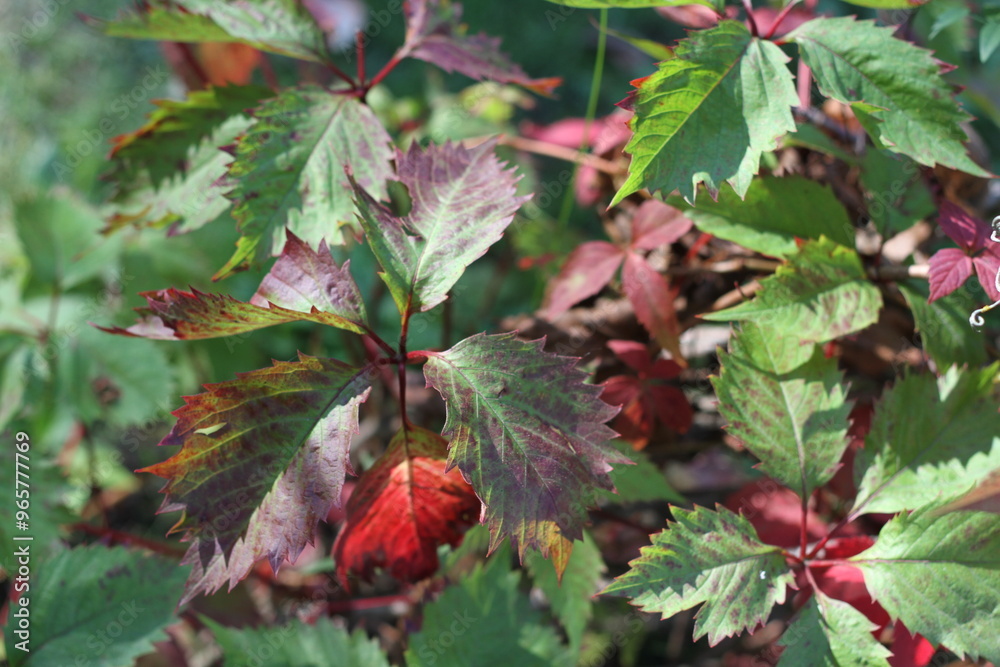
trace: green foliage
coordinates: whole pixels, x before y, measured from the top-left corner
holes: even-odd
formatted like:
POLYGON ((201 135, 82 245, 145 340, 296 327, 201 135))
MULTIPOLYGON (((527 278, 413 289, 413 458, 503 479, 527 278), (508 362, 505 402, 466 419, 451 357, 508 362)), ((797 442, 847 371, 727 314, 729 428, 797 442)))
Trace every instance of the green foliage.
POLYGON ((799 665, 811 664, 826 667, 887 667, 890 651, 880 644, 871 634, 878 628, 860 612, 850 605, 816 591, 813 596, 799 612, 798 616, 783 635, 780 644, 785 647, 782 657, 782 664, 799 665))
POLYGON ((363 665, 367 667, 388 667, 389 663, 376 641, 369 639, 364 632, 356 631, 350 634, 342 628, 334 625, 329 618, 319 618, 314 626, 298 621, 283 626, 240 629, 229 628, 205 618, 204 622, 211 630, 222 649, 225 664, 235 667, 253 667, 262 663, 281 665, 288 667, 310 667, 327 664, 342 664, 363 665))

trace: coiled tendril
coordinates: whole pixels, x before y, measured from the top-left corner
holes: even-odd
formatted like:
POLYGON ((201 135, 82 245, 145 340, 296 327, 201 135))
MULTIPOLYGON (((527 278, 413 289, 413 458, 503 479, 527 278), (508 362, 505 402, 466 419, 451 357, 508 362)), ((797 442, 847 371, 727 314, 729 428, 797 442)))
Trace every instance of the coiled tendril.
MULTIPOLYGON (((993 303, 980 309, 974 310, 969 319, 970 325, 977 330, 985 324, 982 314, 1000 306, 1000 299, 993 303)), ((991 226, 993 231, 990 238, 994 242, 1000 243, 1000 216, 996 216, 992 221, 991 226)), ((997 291, 1000 292, 1000 268, 995 278, 995 286, 997 291)))

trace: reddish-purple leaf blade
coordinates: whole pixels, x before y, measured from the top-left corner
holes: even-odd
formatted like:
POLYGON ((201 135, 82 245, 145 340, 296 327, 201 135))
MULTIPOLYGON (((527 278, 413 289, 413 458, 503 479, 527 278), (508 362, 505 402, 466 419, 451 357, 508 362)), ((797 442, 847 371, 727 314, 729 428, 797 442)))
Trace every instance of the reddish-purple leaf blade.
POLYGON ((692 228, 693 224, 680 210, 655 199, 651 199, 642 203, 636 211, 632 219, 632 234, 631 247, 635 249, 651 250, 677 241, 692 228))
POLYGON ((352 326, 342 326, 358 333, 364 333, 368 328, 365 307, 359 290, 349 271, 350 260, 345 261, 342 267, 338 267, 332 258, 324 240, 316 251, 289 231, 282 255, 273 266, 249 302, 264 307, 271 304, 294 311, 314 313, 320 312, 336 316, 352 326))
POLYGON ((989 227, 983 222, 973 217, 960 207, 949 201, 943 201, 940 207, 938 222, 947 235, 959 245, 968 250, 982 247, 989 236, 989 227))
POLYGON ((639 255, 630 251, 626 256, 622 278, 622 287, 625 294, 632 304, 639 322, 648 330, 662 347, 672 354, 674 359, 681 360, 679 337, 680 332, 673 301, 673 296, 664 277, 656 271, 639 255))
POLYGON ((500 39, 481 34, 475 35, 466 35, 461 27, 461 6, 456 4, 445 6, 438 0, 410 0, 407 4, 407 38, 402 50, 403 55, 431 63, 448 72, 456 71, 476 80, 489 80, 520 85, 543 94, 548 94, 562 82, 560 77, 534 79, 530 77, 500 49, 500 39))
POLYGON ((945 248, 934 254, 929 261, 930 302, 949 294, 963 285, 965 281, 973 272, 973 261, 963 250, 956 248, 945 248))
POLYGON ((683 433, 689 429, 693 420, 693 411, 687 398, 679 388, 672 386, 653 385, 647 388, 647 393, 653 413, 660 422, 676 431, 683 433))
POLYGON ((351 438, 358 430, 358 407, 367 397, 376 371, 373 366, 352 367, 335 360, 300 356, 299 362, 275 362, 273 367, 240 374, 236 380, 206 386, 207 392, 185 398, 186 405, 174 412, 178 422, 159 445, 183 447, 168 460, 140 470, 168 479, 161 512, 184 510, 172 532, 181 531, 193 542, 183 562, 193 566, 183 601, 187 601, 201 592, 212 593, 228 582, 230 588, 247 575, 257 561, 266 557, 276 571, 285 559, 294 560, 313 536, 317 524, 340 500, 346 472, 352 472, 348 457, 351 438))
POLYGON ((605 241, 594 241, 582 244, 571 253, 556 279, 552 282, 544 311, 546 318, 553 319, 564 313, 575 304, 598 293, 613 277, 621 264, 625 252, 617 246, 605 241))
POLYGON ((401 312, 426 311, 443 302, 468 265, 480 257, 500 238, 519 207, 528 198, 515 196, 517 176, 493 155, 494 142, 486 142, 472 149, 449 143, 424 148, 413 142, 408 152, 397 154, 397 179, 408 188, 412 201, 410 213, 401 219, 355 184, 360 220, 370 246, 384 271, 382 276, 401 312))
POLYGON ((972 260, 980 283, 992 301, 1000 300, 1000 292, 997 288, 997 281, 998 269, 1000 269, 1000 244, 993 244, 984 251, 975 256, 972 260))
POLYGON ((423 370, 429 386, 435 387, 447 403, 447 416, 443 436, 450 439, 449 466, 457 466, 483 502, 483 520, 490 526, 492 550, 507 536, 521 557, 528 548, 539 548, 544 555, 565 547, 564 540, 580 539, 587 507, 594 504, 601 490, 614 490, 610 477, 611 463, 629 463, 608 441, 615 435, 604 423, 618 411, 600 400, 601 387, 584 383, 586 374, 575 367, 575 359, 542 352, 542 341, 520 341, 511 333, 493 336, 475 335, 444 352, 431 354, 423 370))
POLYGON ((636 341, 622 340, 609 340, 606 345, 613 351, 616 356, 633 369, 641 373, 649 371, 651 367, 649 351, 645 345, 636 341))

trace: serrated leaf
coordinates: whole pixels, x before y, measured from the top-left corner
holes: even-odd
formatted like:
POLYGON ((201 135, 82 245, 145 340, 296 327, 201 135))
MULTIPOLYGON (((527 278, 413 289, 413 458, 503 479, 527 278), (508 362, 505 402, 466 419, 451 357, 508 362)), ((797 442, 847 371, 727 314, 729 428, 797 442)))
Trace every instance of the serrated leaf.
POLYGON ((967 364, 971 367, 978 367, 987 360, 983 338, 969 326, 968 316, 977 306, 968 292, 958 291, 928 303, 929 291, 926 281, 908 280, 896 282, 898 287, 906 299, 914 318, 916 330, 920 335, 923 349, 934 361, 938 369, 945 369, 951 366, 967 364))
POLYGON ((603 424, 617 411, 599 400, 600 387, 583 383, 586 374, 574 367, 575 360, 542 352, 542 341, 523 342, 510 333, 493 336, 475 335, 444 352, 431 354, 423 370, 429 386, 435 387, 447 403, 447 416, 443 436, 450 440, 449 467, 458 466, 484 504, 483 519, 491 529, 491 551, 508 535, 521 557, 528 548, 537 548, 546 556, 564 540, 580 539, 587 506, 594 505, 601 490, 614 490, 608 474, 612 463, 629 463, 609 442, 614 433, 603 424))
POLYGON ((331 244, 343 242, 343 226, 352 227, 354 209, 351 186, 344 169, 349 165, 356 180, 378 199, 386 197, 385 181, 393 176, 390 164, 392 158, 391 139, 371 109, 356 98, 312 86, 286 89, 254 110, 255 122, 239 140, 226 178, 232 189, 225 194, 234 202, 233 213, 241 233, 236 252, 214 279, 225 277, 247 262, 279 254, 285 244, 285 227, 314 247, 324 240, 331 244))
POLYGON ((758 168, 761 154, 776 147, 778 138, 795 127, 790 108, 798 103, 791 75, 785 64, 788 59, 774 43, 753 38, 742 23, 726 20, 714 27, 693 33, 675 47, 673 57, 658 64, 657 73, 634 82, 634 116, 630 123, 634 135, 624 150, 632 155, 629 176, 612 201, 612 206, 643 187, 668 194, 676 188, 685 199, 693 203, 697 185, 703 181, 714 198, 725 180, 742 198, 758 168))
POLYGON ((624 251, 619 247, 606 241, 592 241, 580 245, 571 252, 557 277, 551 281, 546 299, 545 318, 554 319, 568 310, 575 304, 596 294, 611 281, 621 265, 625 255, 624 251))
POLYGON ((339 506, 345 473, 352 472, 348 458, 351 438, 358 430, 358 407, 367 397, 376 371, 373 366, 352 367, 335 360, 299 355, 299 362, 275 362, 273 367, 240 374, 237 380, 207 385, 208 392, 185 398, 185 405, 173 413, 179 420, 159 445, 184 447, 168 460, 140 470, 168 479, 161 512, 184 510, 172 532, 182 531, 192 543, 183 562, 194 566, 185 591, 185 602, 201 592, 213 592, 228 582, 231 588, 246 575, 257 561, 267 557, 275 572, 286 558, 294 560, 313 536, 318 520, 326 517, 332 506, 339 506), (226 427, 205 435, 204 431, 221 423, 226 427))
POLYGON ((874 599, 885 608, 892 618, 902 620, 910 631, 921 634, 934 645, 943 645, 955 653, 968 655, 974 662, 981 657, 993 662, 1000 662, 1000 616, 997 612, 1000 595, 1000 517, 992 513, 976 512, 958 512, 936 517, 926 513, 901 514, 884 526, 875 545, 850 560, 864 572, 865 582, 874 599))
POLYGON ((30 615, 30 653, 15 649, 15 643, 19 641, 13 631, 19 620, 13 616, 17 606, 12 607, 5 632, 7 656, 12 665, 75 665, 82 658, 98 661, 103 665, 131 665, 138 656, 155 651, 153 642, 169 639, 163 629, 177 620, 174 612, 186 571, 175 562, 117 547, 89 546, 64 551, 48 561, 39 562, 30 582, 30 606, 24 608, 30 615))
POLYGON ((520 85, 547 95, 561 83, 561 78, 532 79, 499 48, 501 40, 484 34, 468 35, 461 23, 462 5, 434 0, 410 0, 404 7, 407 19, 407 35, 398 57, 410 57, 428 62, 448 72, 459 72, 478 81, 487 80, 520 85))
POLYGON ((805 346, 814 352, 807 361, 786 372, 781 371, 786 362, 778 356, 783 352, 781 344, 770 331, 748 322, 730 340, 730 353, 720 352, 721 374, 711 380, 719 399, 719 410, 728 422, 728 428, 761 462, 757 467, 795 492, 802 498, 809 498, 814 490, 831 479, 848 444, 847 434, 849 409, 836 359, 826 359, 818 346, 805 346))
POLYGON ((305 6, 296 0, 241 0, 237 2, 219 2, 215 0, 152 0, 142 11, 130 13, 110 22, 92 21, 106 34, 111 36, 177 42, 239 42, 261 50, 310 61, 328 62, 330 58, 325 35, 305 6))
POLYGON ((224 197, 225 189, 218 181, 225 173, 233 157, 219 148, 235 141, 253 122, 249 110, 274 93, 268 89, 254 86, 230 86, 190 92, 185 101, 158 100, 146 124, 135 132, 117 137, 110 156, 111 168, 103 177, 115 184, 115 191, 111 198, 106 233, 128 225, 149 226, 172 223, 173 233, 193 231, 213 220, 229 208, 231 202, 224 197))
POLYGON ((877 26, 871 21, 858 21, 852 17, 815 19, 800 26, 785 38, 799 45, 804 60, 810 67, 822 93, 843 103, 854 105, 860 121, 872 139, 927 166, 940 164, 983 177, 990 175, 969 158, 963 143, 967 138, 960 124, 969 118, 956 104, 952 89, 941 76, 941 66, 928 51, 893 36, 894 28, 877 26))
POLYGON ((858 451, 855 462, 855 476, 858 490, 852 513, 895 512, 922 507, 937 500, 956 496, 1000 465, 1000 416, 996 409, 995 385, 999 367, 995 364, 982 370, 960 370, 952 368, 940 378, 924 375, 910 375, 902 379, 884 395, 877 407, 864 449, 858 451))
POLYGON ((227 667, 260 667, 264 655, 266 664, 287 667, 316 667, 320 665, 357 665, 361 667, 389 667, 389 663, 377 640, 371 639, 360 629, 349 634, 345 629, 334 624, 329 617, 320 616, 312 626, 296 619, 287 625, 276 627, 236 628, 225 627, 205 617, 201 618, 211 631, 222 649, 224 662, 227 667))
POLYGON ((696 616, 694 635, 696 640, 707 634, 712 647, 724 638, 763 625, 774 605, 784 603, 788 586, 794 583, 794 575, 786 564, 780 548, 762 543, 747 519, 717 505, 715 511, 697 506, 692 510, 672 507, 675 522, 665 530, 652 536, 652 545, 641 548, 641 556, 630 563, 631 569, 608 586, 602 593, 627 596, 645 611, 662 613, 663 619, 702 603, 696 616))
POLYGON ((867 277, 856 252, 824 238, 806 244, 770 277, 762 281, 760 293, 752 300, 722 311, 702 315, 703 319, 715 321, 751 321, 771 327, 774 333, 798 338, 801 344, 825 342, 863 329, 876 321, 883 300, 878 289, 867 277))
POLYGON ((397 432, 384 453, 362 477, 350 496, 346 508, 346 521, 333 546, 333 557, 336 563, 338 575, 346 589, 348 572, 370 581, 376 568, 384 568, 401 582, 414 582, 432 575, 438 568, 438 547, 443 544, 454 546, 460 542, 466 529, 478 519, 479 501, 472 489, 456 469, 446 473, 447 442, 437 434, 412 425, 397 432))
POLYGON ((622 291, 632 304, 636 317, 658 343, 679 363, 685 364, 680 347, 680 325, 673 302, 677 292, 671 290, 664 276, 652 268, 645 258, 634 252, 628 252, 625 257, 622 274, 622 291))
POLYGON ((516 176, 494 156, 492 141, 470 149, 451 143, 423 148, 414 143, 406 153, 399 152, 396 158, 396 179, 406 186, 412 198, 412 208, 406 216, 399 217, 372 197, 370 192, 355 186, 360 222, 372 250, 384 271, 382 275, 401 314, 426 311, 443 302, 468 265, 484 254, 502 235, 525 198, 515 196, 516 176))
POLYGON ((799 612, 798 616, 785 631, 778 644, 785 647, 778 665, 813 665, 819 667, 888 667, 891 652, 876 640, 871 633, 879 628, 851 605, 823 594, 815 590, 813 595, 799 612))
POLYGON ((929 259, 929 277, 931 300, 935 300, 958 289, 975 270, 980 284, 992 300, 1000 299, 1000 292, 996 280, 1000 266, 1000 245, 991 240, 992 227, 984 221, 973 216, 957 205, 944 200, 940 206, 939 225, 961 248, 942 248, 929 259))
POLYGON ((766 255, 786 258, 799 250, 795 239, 819 239, 822 235, 846 247, 854 247, 854 228, 843 207, 829 188, 801 177, 791 176, 782 178, 766 177, 753 180, 743 200, 731 190, 721 190, 717 201, 702 199, 692 207, 676 196, 669 202, 680 209, 703 231, 766 255))
POLYGON ((528 552, 525 562, 534 583, 544 593, 550 604, 553 613, 565 630, 573 653, 579 652, 587 622, 592 617, 593 598, 599 590, 597 583, 606 568, 599 549, 588 533, 584 533, 584 539, 574 544, 572 552, 561 578, 551 561, 543 557, 537 552, 528 552))
POLYGON ((281 256, 263 280, 250 302, 241 302, 227 295, 170 289, 140 293, 147 301, 148 307, 135 309, 143 316, 136 324, 125 329, 114 327, 101 329, 109 333, 163 340, 188 340, 232 336, 287 322, 308 321, 335 327, 362 334, 369 332, 365 308, 358 288, 349 271, 349 260, 338 268, 322 241, 318 253, 289 232, 287 243, 281 256))
POLYGON ((445 589, 438 598, 424 608, 421 630, 410 635, 405 656, 407 665, 414 667, 459 667, 478 664, 501 655, 504 663, 526 667, 568 667, 573 664, 572 657, 551 626, 543 624, 541 616, 519 589, 520 573, 509 569, 509 559, 497 554, 484 565, 479 564, 458 583, 445 589))

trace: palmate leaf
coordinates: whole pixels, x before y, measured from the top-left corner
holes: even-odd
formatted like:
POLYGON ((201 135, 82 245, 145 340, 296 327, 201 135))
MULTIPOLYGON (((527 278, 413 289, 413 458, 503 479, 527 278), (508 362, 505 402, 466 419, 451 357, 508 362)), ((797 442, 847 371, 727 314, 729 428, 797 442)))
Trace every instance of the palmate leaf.
POLYGON ((703 181, 714 198, 724 181, 729 182, 740 197, 746 193, 763 152, 774 148, 782 135, 796 129, 790 108, 798 103, 791 75, 785 64, 788 59, 775 44, 752 37, 743 23, 726 20, 712 28, 696 32, 675 47, 672 58, 662 61, 653 75, 636 81, 632 101, 635 113, 631 123, 634 135, 624 150, 632 155, 628 178, 614 198, 612 206, 641 188, 668 193, 677 188, 685 199, 693 203, 697 185, 703 181))
POLYGON ((423 370, 429 386, 435 387, 447 403, 447 416, 443 436, 450 440, 449 467, 457 466, 484 503, 483 516, 491 531, 491 551, 508 535, 522 559, 526 548, 538 548, 544 555, 565 549, 567 540, 581 539, 587 507, 595 504, 601 490, 614 490, 609 475, 612 463, 630 463, 609 443, 614 434, 604 423, 618 411, 599 400, 601 387, 582 383, 586 374, 573 368, 575 360, 542 352, 542 341, 523 342, 510 333, 493 336, 475 335, 442 353, 431 353, 423 370))
POLYGON ((11 606, 5 631, 7 654, 11 665, 68 665, 81 664, 129 665, 139 656, 155 651, 153 642, 169 639, 163 629, 176 621, 175 608, 186 572, 173 561, 128 550, 123 547, 88 546, 63 551, 50 560, 40 563, 31 576, 28 611, 31 624, 30 653, 14 648, 17 637, 12 631, 19 626, 14 613, 21 605, 11 606))
POLYGON ((112 22, 93 21, 106 34, 119 37, 180 42, 240 42, 261 50, 310 61, 325 62, 330 60, 325 35, 304 5, 297 0, 239 0, 223 2, 216 0, 152 0, 144 11, 128 14, 112 22))
POLYGON ((416 426, 410 425, 396 433, 387 450, 363 476, 349 498, 346 508, 346 521, 333 546, 333 556, 341 582, 346 588, 348 571, 370 581, 376 567, 384 568, 400 581, 413 582, 429 576, 438 570, 438 547, 443 544, 455 545, 460 542, 466 529, 477 521, 480 504, 472 489, 455 468, 446 473, 447 442, 441 436, 416 426))
POLYGON ((141 293, 149 307, 135 309, 143 316, 138 323, 127 328, 100 328, 108 333, 165 340, 184 340, 214 338, 241 334, 274 325, 295 321, 309 321, 363 334, 369 332, 366 312, 359 290, 349 271, 349 260, 341 267, 337 267, 323 241, 317 252, 289 232, 283 253, 266 276, 248 304, 225 295, 182 291, 173 288, 141 293))
POLYGON ((532 79, 500 49, 500 39, 483 34, 467 35, 461 23, 462 5, 433 0, 409 0, 404 6, 407 19, 407 31, 406 40, 397 57, 410 57, 428 62, 448 72, 456 71, 476 80, 486 79, 503 83, 513 83, 548 95, 562 81, 559 77, 532 79))
POLYGON ((819 239, 822 235, 848 248, 854 245, 854 228, 843 206, 837 199, 830 188, 801 177, 792 176, 781 178, 769 177, 754 179, 743 200, 728 189, 720 190, 718 200, 701 199, 692 207, 678 197, 671 198, 670 203, 684 211, 700 230, 733 242, 766 255, 785 257, 795 254, 799 248, 796 239, 819 239))
POLYGON ((882 298, 878 289, 867 277, 856 252, 823 238, 807 243, 769 278, 763 280, 760 294, 752 300, 719 312, 703 314, 702 319, 716 321, 752 321, 770 328, 774 334, 797 338, 801 344, 825 342, 860 330, 875 322, 882 305, 882 298))
POLYGON ((253 122, 249 110, 274 93, 268 89, 254 86, 233 86, 191 92, 184 101, 160 100, 145 126, 134 132, 117 137, 110 156, 111 168, 104 178, 115 183, 115 191, 111 198, 107 231, 112 231, 127 225, 149 226, 173 223, 172 232, 187 232, 200 228, 228 209, 231 203, 224 195, 225 189, 218 181, 226 172, 232 156, 218 148, 236 140, 253 122))
POLYGON ((318 87, 305 86, 284 91, 255 110, 256 122, 239 140, 226 178, 232 189, 226 195, 235 203, 233 213, 241 233, 236 252, 213 279, 225 277, 248 262, 279 254, 284 244, 286 227, 314 247, 323 239, 333 245, 343 241, 342 225, 351 226, 354 210, 350 183, 343 169, 349 165, 356 180, 376 198, 385 197, 385 180, 391 177, 391 139, 370 108, 352 96, 335 94, 318 87))
POLYGON ((206 617, 201 618, 211 631, 222 650, 225 666, 230 667, 260 667, 263 663, 285 667, 316 667, 320 665, 357 665, 361 667, 389 667, 389 663, 377 640, 369 638, 365 632, 359 629, 349 634, 345 629, 334 624, 329 617, 320 616, 312 626, 298 619, 280 627, 268 626, 237 629, 223 626, 206 617))
POLYGON ((641 548, 641 556, 630 563, 631 569, 608 586, 602 593, 626 596, 646 612, 660 612, 664 618, 703 603, 696 617, 694 635, 696 640, 707 634, 711 645, 715 645, 724 638, 762 625, 774 605, 784 602, 788 586, 794 583, 794 575, 786 564, 780 548, 763 544, 746 518, 718 505, 715 511, 697 506, 692 510, 673 507, 672 512, 676 521, 665 530, 652 536, 652 545, 641 548))
POLYGON ((398 217, 386 206, 379 203, 361 183, 355 185, 360 222, 371 248, 383 270, 381 274, 401 314, 426 311, 441 303, 469 265, 498 241, 519 207, 528 198, 515 196, 516 176, 494 156, 492 141, 470 149, 451 144, 421 148, 415 142, 406 153, 399 152, 396 159, 397 178, 409 191, 413 206, 405 217, 398 217))
POLYGON ((819 89, 824 95, 853 106, 860 122, 877 143, 909 156, 928 167, 940 164, 980 176, 990 176, 969 158, 963 143, 967 139, 960 125, 970 117, 958 108, 953 96, 954 92, 941 76, 942 65, 932 57, 931 52, 893 36, 894 28, 876 26, 873 21, 858 21, 852 17, 815 19, 800 26, 784 38, 798 44, 804 61, 811 67, 819 89))
POLYGON ((937 517, 931 512, 898 515, 883 527, 875 544, 867 550, 851 558, 851 562, 863 571, 866 585, 874 598, 893 618, 902 620, 910 631, 921 634, 933 644, 943 645, 954 652, 967 655, 974 661, 983 658, 995 663, 1000 661, 1000 544, 1000 517, 993 513, 960 511, 937 517))
POLYGON ((772 331, 752 323, 746 323, 730 342, 730 353, 719 352, 722 371, 712 382, 718 396, 720 412, 728 420, 728 428, 761 462, 757 467, 804 498, 831 479, 848 444, 846 436, 850 406, 845 400, 845 390, 836 360, 825 358, 817 345, 807 345, 791 353, 809 359, 788 371, 783 371, 787 360, 780 357, 788 352, 783 343, 772 331))
POLYGON ((896 512, 919 507, 960 494, 1000 465, 1000 416, 996 409, 996 384, 1000 367, 995 364, 982 370, 960 370, 953 368, 940 378, 924 375, 911 375, 904 378, 884 395, 877 407, 864 449, 858 451, 854 464, 858 491, 852 512, 856 514, 872 512, 896 512))
POLYGON ((352 472, 348 458, 351 438, 358 431, 358 408, 368 395, 377 370, 371 365, 352 367, 335 360, 300 355, 299 362, 275 362, 273 367, 240 374, 237 380, 207 385, 207 392, 185 398, 186 405, 174 412, 177 422, 160 446, 182 446, 182 450, 166 461, 140 470, 168 479, 162 511, 184 510, 172 532, 181 531, 193 542, 183 562, 194 566, 184 595, 185 602, 201 592, 213 592, 228 582, 230 588, 247 575, 257 561, 266 557, 276 571, 285 559, 294 560, 313 536, 317 523, 339 502, 346 472, 352 472))
POLYGON ((785 647, 779 664, 792 666, 803 665, 813 665, 819 667, 888 667, 890 651, 877 641, 871 633, 879 628, 856 609, 845 602, 828 597, 818 590, 814 590, 813 595, 800 611, 798 616, 783 634, 779 643, 785 647))

